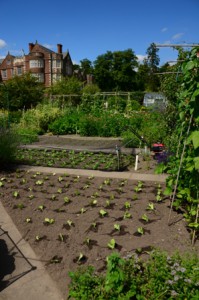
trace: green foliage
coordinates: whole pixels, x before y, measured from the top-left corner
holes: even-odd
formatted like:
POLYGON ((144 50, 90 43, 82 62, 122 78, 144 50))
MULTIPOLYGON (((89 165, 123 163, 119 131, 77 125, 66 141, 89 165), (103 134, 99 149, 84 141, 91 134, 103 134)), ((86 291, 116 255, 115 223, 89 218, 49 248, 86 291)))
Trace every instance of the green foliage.
POLYGON ((0 86, 0 108, 8 109, 12 111, 14 110, 23 109, 28 109, 35 106, 42 101, 44 93, 44 88, 42 84, 38 82, 36 78, 27 72, 26 74, 25 74, 21 76, 16 76, 6 82, 6 84, 0 86))
POLYGON ((132 50, 133 49, 128 49, 124 51, 114 51, 116 52, 107 51, 106 53, 99 56, 97 58, 94 62, 94 72, 95 80, 99 87, 104 91, 109 91, 118 90, 127 91, 136 89, 136 76, 135 67, 137 67, 137 58, 132 50))
POLYGON ((58 135, 69 134, 75 134, 79 132, 80 120, 80 119, 82 116, 83 115, 82 112, 74 108, 75 109, 71 110, 69 109, 64 111, 64 115, 56 119, 48 125, 48 129, 54 134, 60 134, 58 135))
POLYGON ((168 169, 169 176, 167 180, 167 190, 172 191, 176 183, 176 179, 178 175, 177 189, 174 204, 175 209, 182 208, 187 212, 183 215, 186 217, 189 227, 197 231, 199 230, 197 213, 199 206, 199 142, 198 144, 199 136, 199 94, 198 90, 199 74, 197 71, 199 68, 199 62, 197 56, 198 48, 193 48, 188 57, 182 65, 183 78, 179 93, 177 106, 178 116, 178 120, 176 125, 177 129, 174 136, 178 133, 177 139, 179 144, 178 150, 171 160, 168 166, 169 170, 168 169), (196 224, 193 227, 192 224, 196 224))
POLYGON ((82 90, 82 94, 93 95, 100 92, 100 89, 97 84, 88 84, 84 86, 82 90))
MULTIPOLYGON (((81 95, 82 91, 82 82, 75 77, 68 77, 67 78, 63 78, 63 79, 58 81, 54 84, 46 91, 48 95, 81 95)), ((64 101, 60 100, 60 105, 62 106, 66 106, 67 104, 74 105, 78 104, 80 101, 80 96, 78 97, 66 97, 64 101)))
POLYGON ((17 151, 17 148, 20 143, 19 137, 13 130, 3 129, 4 128, 0 129, 0 168, 4 168, 9 167, 9 165, 15 161, 15 155, 17 151))
POLYGON ((58 118, 60 116, 63 114, 59 107, 50 103, 48 104, 49 103, 45 104, 38 104, 36 108, 25 111, 24 112, 22 116, 21 120, 17 127, 18 128, 23 128, 30 130, 30 132, 33 132, 39 134, 47 132, 48 128, 48 125, 58 118))
POLYGON ((69 295, 68 299, 87 299, 100 300, 104 299, 111 300, 117 300, 144 299, 151 300, 158 299, 162 300, 175 299, 196 299, 199 295, 198 289, 199 267, 199 262, 198 257, 194 255, 192 256, 175 254, 172 256, 168 256, 167 253, 155 250, 151 252, 149 259, 147 261, 143 261, 135 255, 128 259, 121 259, 118 253, 112 253, 107 259, 107 267, 106 274, 102 275, 97 275, 92 267, 82 268, 74 272, 70 272, 69 274, 71 281, 69 288, 69 295))

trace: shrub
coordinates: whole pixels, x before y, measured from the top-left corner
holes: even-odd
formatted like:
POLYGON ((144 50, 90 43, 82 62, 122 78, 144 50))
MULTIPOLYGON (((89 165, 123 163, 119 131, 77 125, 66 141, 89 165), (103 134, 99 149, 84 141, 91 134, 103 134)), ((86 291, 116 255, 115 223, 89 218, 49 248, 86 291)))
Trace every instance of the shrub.
POLYGON ((79 269, 74 272, 70 272, 71 282, 69 288, 69 299, 91 299, 96 300, 101 299, 120 300, 139 299, 137 300, 145 299, 150 300, 159 299, 163 300, 174 299, 198 299, 199 295, 198 284, 199 286, 199 261, 197 255, 185 255, 181 256, 177 253, 170 257, 166 252, 156 250, 152 251, 148 260, 142 261, 135 253, 131 258, 127 259, 120 258, 119 254, 115 253, 111 254, 107 259, 107 269, 106 274, 103 275, 95 273, 93 268, 89 267, 83 269, 79 269))
POLYGON ((77 111, 76 109, 72 110, 74 111, 70 110, 65 111, 65 115, 58 118, 48 125, 48 129, 54 134, 60 135, 67 134, 75 134, 79 132, 80 120, 82 113, 77 111))
POLYGON ((15 156, 17 149, 18 145, 20 144, 20 140, 19 137, 13 130, 9 129, 10 130, 6 129, 2 128, 1 130, 0 128, 0 166, 1 170, 3 168, 9 167, 9 165, 15 161, 15 156))

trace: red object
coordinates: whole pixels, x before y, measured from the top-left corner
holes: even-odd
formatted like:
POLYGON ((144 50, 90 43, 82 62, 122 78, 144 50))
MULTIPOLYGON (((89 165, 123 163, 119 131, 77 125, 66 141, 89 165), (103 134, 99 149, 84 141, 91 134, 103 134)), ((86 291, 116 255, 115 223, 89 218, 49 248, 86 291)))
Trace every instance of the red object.
POLYGON ((163 151, 164 149, 164 144, 160 143, 154 143, 152 146, 152 151, 155 153, 159 153, 163 151))

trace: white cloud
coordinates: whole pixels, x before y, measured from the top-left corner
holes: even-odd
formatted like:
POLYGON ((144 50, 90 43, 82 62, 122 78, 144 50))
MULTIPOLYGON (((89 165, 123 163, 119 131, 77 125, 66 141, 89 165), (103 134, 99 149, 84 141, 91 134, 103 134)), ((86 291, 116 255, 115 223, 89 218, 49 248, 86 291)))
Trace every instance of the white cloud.
POLYGON ((178 33, 172 36, 173 41, 174 40, 181 38, 184 34, 185 33, 178 33))
POLYGON ((148 56, 144 55, 138 55, 140 54, 136 55, 138 59, 138 63, 139 61, 140 63, 144 61, 143 60, 148 56))
POLYGON ((0 49, 6 47, 7 45, 5 41, 1 39, 0 40, 0 49))
POLYGON ((167 27, 163 27, 165 28, 162 28, 161 32, 165 32, 169 29, 167 27))

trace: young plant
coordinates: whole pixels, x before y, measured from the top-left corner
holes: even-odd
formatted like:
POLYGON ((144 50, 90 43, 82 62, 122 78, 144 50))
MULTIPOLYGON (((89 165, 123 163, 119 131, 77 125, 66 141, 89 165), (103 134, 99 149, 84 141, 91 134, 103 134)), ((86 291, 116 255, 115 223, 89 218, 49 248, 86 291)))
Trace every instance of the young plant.
POLYGON ((62 188, 58 188, 57 192, 60 194, 62 194, 62 188))
POLYGON ((38 210, 42 212, 45 208, 45 206, 43 205, 39 205, 37 209, 38 210))
POLYGON ((32 223, 32 219, 29 217, 28 218, 27 217, 25 221, 27 222, 25 223, 32 223))
POLYGON ((80 253, 78 259, 77 258, 77 263, 80 263, 86 259, 86 256, 82 253, 80 253))
POLYGON ((127 210, 131 208, 131 203, 127 201, 124 203, 125 210, 126 209, 127 210))
POLYGON ((109 243, 107 244, 108 248, 113 249, 115 249, 116 245, 116 243, 115 239, 111 239, 109 243))
POLYGON ((134 189, 135 192, 138 193, 142 191, 143 184, 142 181, 138 181, 138 183, 136 187, 134 189))
POLYGON ((132 214, 131 216, 131 212, 130 214, 127 210, 124 214, 123 219, 127 219, 131 218, 132 214))
POLYGON ((53 194, 50 199, 51 200, 53 201, 57 200, 57 199, 56 195, 53 194))
POLYGON ((13 193, 13 197, 18 198, 19 198, 19 191, 14 191, 13 193))
POLYGON ((25 208, 25 205, 23 203, 19 203, 15 205, 14 204, 14 208, 20 209, 21 210, 25 208))
POLYGON ((84 241, 84 245, 85 243, 88 247, 89 246, 91 241, 90 238, 87 237, 84 241))
POLYGON ((81 208, 80 213, 82 214, 86 212, 86 210, 83 206, 83 208, 81 208))
POLYGON ((106 185, 110 185, 111 182, 109 178, 108 178, 106 179, 105 179, 103 183, 106 185))
POLYGON ((44 224, 49 225, 50 225, 54 224, 55 220, 52 218, 45 218, 44 220, 44 224))
POLYGON ((97 199, 93 199, 92 201, 91 199, 90 205, 92 206, 96 206, 98 202, 97 199))
POLYGON ((140 235, 143 235, 144 233, 144 228, 143 227, 139 227, 138 226, 137 231, 140 235))
POLYGON ((138 197, 135 193, 132 197, 133 202, 134 201, 138 199, 138 197))
POLYGON ((147 211, 148 210, 154 211, 155 209, 155 207, 153 203, 149 203, 147 207, 147 211))
POLYGON ((62 242, 66 242, 67 236, 62 234, 63 233, 59 233, 58 238, 58 240, 62 242))
POLYGON ((120 232, 121 228, 122 227, 118 224, 114 224, 114 229, 120 232))
POLYGON ((115 198, 114 194, 111 194, 109 198, 110 200, 114 200, 115 198))
POLYGON ((70 199, 70 198, 66 196, 64 198, 64 203, 67 204, 72 201, 70 199))
POLYGON ((44 181, 43 183, 43 180, 37 180, 35 184, 38 185, 43 185, 44 181))
POLYGON ((105 210, 101 209, 99 212, 100 216, 103 217, 104 217, 108 214, 105 210))
POLYGON ((149 218, 148 217, 146 214, 143 214, 141 218, 142 218, 142 220, 146 221, 144 222, 149 222, 149 218))
POLYGON ((71 228, 73 225, 74 227, 74 224, 72 220, 68 219, 66 222, 67 225, 71 228))

